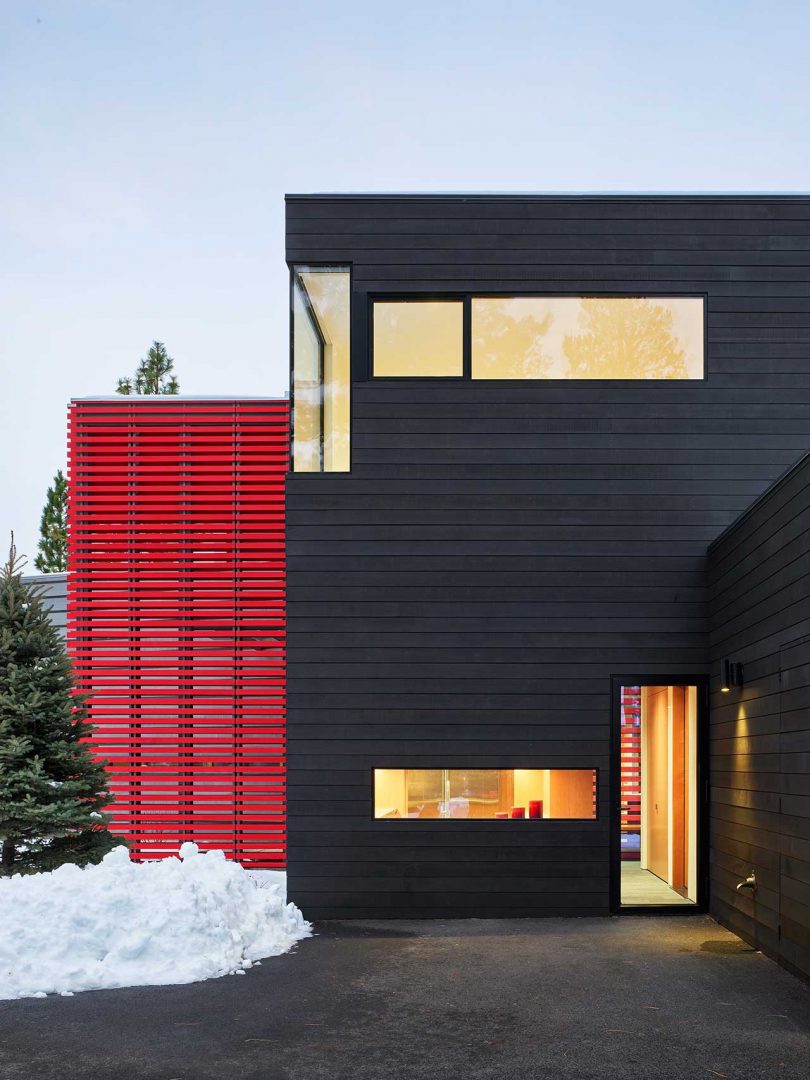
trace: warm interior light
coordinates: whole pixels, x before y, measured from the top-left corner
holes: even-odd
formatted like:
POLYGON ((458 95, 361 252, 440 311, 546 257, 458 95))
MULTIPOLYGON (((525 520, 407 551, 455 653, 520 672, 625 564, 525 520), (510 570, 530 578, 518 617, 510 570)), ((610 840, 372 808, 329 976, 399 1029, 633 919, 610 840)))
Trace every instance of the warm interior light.
POLYGON ((698 808, 697 739, 698 687, 694 685, 622 686, 621 701, 621 790, 619 816, 621 852, 621 905, 695 904, 698 898, 698 808))
POLYGON ((378 819, 453 820, 458 821, 518 819, 534 821, 549 819, 595 820, 597 816, 597 774, 595 769, 560 768, 556 769, 438 769, 375 768, 374 773, 374 816, 378 819))

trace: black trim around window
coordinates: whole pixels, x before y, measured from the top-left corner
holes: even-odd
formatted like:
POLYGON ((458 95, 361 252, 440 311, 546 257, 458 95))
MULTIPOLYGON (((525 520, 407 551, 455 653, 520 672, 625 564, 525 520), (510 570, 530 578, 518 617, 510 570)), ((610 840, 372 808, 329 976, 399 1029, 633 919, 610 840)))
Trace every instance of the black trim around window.
MULTIPOLYGON (((405 766, 398 764, 373 765, 369 770, 370 785, 369 820, 378 825, 387 822, 383 827, 389 827, 393 820, 398 827, 434 828, 439 821, 443 824, 463 823, 468 826, 503 829, 503 823, 492 818, 468 818, 464 819, 444 818, 413 819, 409 818, 388 819, 376 817, 375 794, 375 773, 377 769, 407 769, 412 767, 424 770, 474 770, 484 768, 479 765, 469 765, 437 766, 433 765, 405 766)), ((536 827, 576 825, 602 825, 604 821, 603 806, 604 793, 602 789, 603 769, 595 765, 558 766, 541 763, 487 766, 488 769, 513 770, 521 769, 541 771, 578 772, 593 772, 596 787, 595 812, 594 817, 578 818, 544 818, 539 820, 527 818, 509 820, 516 823, 527 822, 536 827)))
POLYGON ((435 292, 391 293, 374 292, 367 294, 367 379, 380 382, 411 382, 421 380, 432 382, 458 382, 463 381, 511 384, 525 383, 561 385, 576 383, 595 385, 631 384, 636 385, 662 384, 669 385, 695 384, 708 381, 708 293, 686 293, 647 291, 643 293, 613 292, 546 292, 534 290, 524 292, 514 288, 507 290, 491 290, 439 293, 435 292), (472 302, 476 299, 514 299, 653 299, 701 300, 703 305, 702 372, 700 378, 673 379, 562 379, 558 378, 516 379, 472 379, 472 302), (463 372, 462 376, 374 375, 374 303, 443 302, 463 302, 463 372))
POLYGON ((388 296, 381 294, 368 294, 368 370, 370 379, 388 382, 403 379, 407 381, 421 380, 455 382, 471 378, 471 295, 449 293, 440 295, 434 294, 397 294, 388 296), (462 303, 462 375, 374 375, 374 309, 376 303, 396 304, 441 303, 462 303))
POLYGON ((355 379, 353 366, 355 354, 354 327, 355 321, 353 283, 353 263, 349 260, 333 261, 288 262, 289 280, 288 301, 289 305, 288 362, 288 395, 290 414, 290 441, 289 472, 299 478, 309 476, 338 475, 350 475, 353 451, 351 437, 353 426, 354 394, 350 390, 355 379), (322 386, 324 377, 324 336, 304 283, 300 279, 300 270, 346 272, 349 276, 349 356, 348 360, 349 400, 349 470, 324 471, 325 441, 325 400, 322 396, 320 407, 320 447, 319 452, 320 466, 319 470, 296 471, 294 458, 295 450, 295 354, 294 293, 297 285, 303 292, 305 306, 309 309, 319 341, 319 378, 322 386))
POLYGON ((709 698, 709 677, 705 674, 667 674, 661 675, 611 675, 611 723, 609 815, 610 856, 609 892, 611 913, 618 915, 694 915, 705 914, 709 907, 710 876, 709 871, 709 811, 710 791, 709 698), (697 902, 692 905, 621 905, 621 835, 620 831, 621 769, 620 695, 623 686, 657 686, 695 686, 697 690, 697 865, 698 889, 697 902))

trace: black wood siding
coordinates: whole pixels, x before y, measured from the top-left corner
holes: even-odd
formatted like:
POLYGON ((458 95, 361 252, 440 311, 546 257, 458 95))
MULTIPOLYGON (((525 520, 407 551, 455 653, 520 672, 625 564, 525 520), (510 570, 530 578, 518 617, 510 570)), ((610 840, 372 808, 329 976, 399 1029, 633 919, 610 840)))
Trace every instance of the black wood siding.
POLYGON ((705 571, 707 545, 808 446, 810 424, 810 198, 318 197, 287 200, 287 257, 290 262, 351 263, 353 270, 352 474, 292 476, 288 482, 289 893, 311 915, 486 915, 606 912, 609 904, 609 815, 610 675, 680 676, 708 671, 705 571), (470 291, 706 295, 709 380, 689 383, 367 381, 367 295, 470 291), (593 766, 600 770, 600 821, 590 823, 397 823, 371 821, 372 766, 593 766))
POLYGON ((810 459, 805 459, 759 501, 710 551, 711 652, 717 675, 723 657, 743 664, 744 687, 721 694, 717 677, 713 681, 711 721, 712 763, 712 909, 730 928, 788 966, 810 977, 810 459), (758 883, 757 894, 736 891, 736 884, 754 869, 758 883))

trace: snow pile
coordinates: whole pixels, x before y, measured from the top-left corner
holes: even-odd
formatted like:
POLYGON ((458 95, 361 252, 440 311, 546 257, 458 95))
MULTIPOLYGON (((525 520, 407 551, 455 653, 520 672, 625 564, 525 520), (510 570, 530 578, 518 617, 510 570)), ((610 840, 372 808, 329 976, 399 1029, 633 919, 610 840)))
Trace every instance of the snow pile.
POLYGON ((112 850, 98 865, 81 868, 69 863, 51 872, 0 879, 0 999, 128 986, 186 983, 243 971, 261 958, 286 953, 297 940, 309 936, 312 928, 293 904, 285 904, 281 886, 262 882, 260 886, 239 864, 227 861, 220 850, 201 854, 196 844, 185 843, 178 858, 134 864, 123 846, 112 850))

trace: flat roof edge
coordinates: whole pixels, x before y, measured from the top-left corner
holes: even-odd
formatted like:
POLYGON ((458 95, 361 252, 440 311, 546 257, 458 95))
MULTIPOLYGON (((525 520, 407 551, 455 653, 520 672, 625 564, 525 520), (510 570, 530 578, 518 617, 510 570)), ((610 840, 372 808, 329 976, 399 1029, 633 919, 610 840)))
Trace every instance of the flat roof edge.
POLYGON ((765 502, 785 483, 796 473, 806 466, 810 465, 810 450, 805 453, 792 464, 779 476, 714 539, 708 546, 707 551, 710 552, 717 546, 731 535, 765 502))
POLYGON ((255 396, 243 395, 97 395, 70 398, 70 403, 91 402, 102 402, 119 404, 123 406, 132 402, 144 402, 157 403, 169 405, 196 402, 220 402, 224 403, 245 402, 287 402, 289 398, 288 391, 279 394, 255 396))
POLYGON ((306 201, 323 199, 340 200, 407 200, 462 199, 466 200, 491 199, 516 200, 602 200, 606 199, 675 201, 700 199, 707 201, 729 201, 733 200, 764 201, 810 201, 810 191, 663 191, 554 191, 542 192, 498 191, 454 192, 450 191, 422 192, 336 192, 285 193, 285 201, 306 201))

